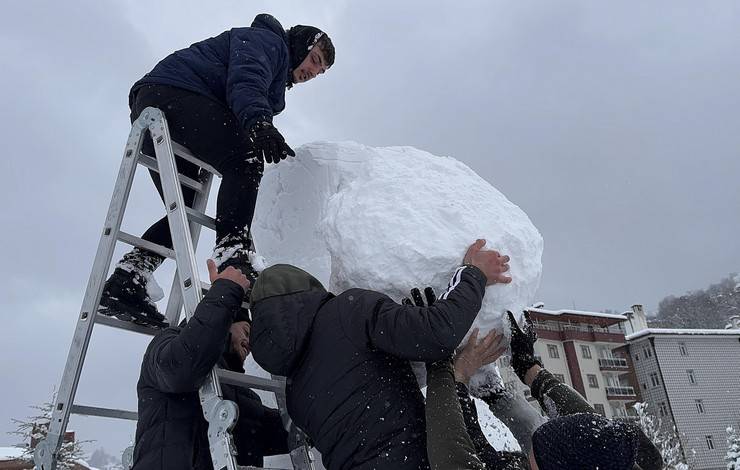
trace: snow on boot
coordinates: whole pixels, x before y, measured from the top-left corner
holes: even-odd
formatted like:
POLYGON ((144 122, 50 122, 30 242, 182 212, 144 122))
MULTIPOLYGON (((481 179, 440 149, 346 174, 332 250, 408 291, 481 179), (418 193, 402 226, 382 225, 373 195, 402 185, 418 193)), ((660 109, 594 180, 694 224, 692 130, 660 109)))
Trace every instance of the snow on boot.
POLYGON ((255 252, 244 248, 244 244, 240 243, 233 243, 223 242, 214 249, 212 257, 218 268, 219 272, 221 272, 231 265, 239 270, 247 277, 250 282, 250 286, 253 285, 259 274, 266 264, 264 259, 255 252))
POLYGON ((148 287, 154 293, 158 286, 154 287, 156 283, 151 275, 147 276, 136 270, 128 270, 118 266, 105 284, 98 312, 108 316, 114 316, 120 320, 131 321, 138 324, 162 328, 168 325, 165 318, 158 310, 148 291, 148 287))

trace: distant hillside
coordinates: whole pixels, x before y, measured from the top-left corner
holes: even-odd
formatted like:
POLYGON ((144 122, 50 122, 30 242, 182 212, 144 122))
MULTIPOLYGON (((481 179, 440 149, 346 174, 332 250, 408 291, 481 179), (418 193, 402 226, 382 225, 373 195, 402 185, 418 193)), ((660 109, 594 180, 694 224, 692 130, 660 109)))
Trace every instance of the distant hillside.
POLYGON ((655 328, 724 328, 727 324, 730 317, 734 315, 740 315, 740 280, 735 273, 717 283, 710 285, 707 289, 690 292, 680 296, 669 296, 660 301, 658 313, 655 317, 648 318, 649 326, 655 328))

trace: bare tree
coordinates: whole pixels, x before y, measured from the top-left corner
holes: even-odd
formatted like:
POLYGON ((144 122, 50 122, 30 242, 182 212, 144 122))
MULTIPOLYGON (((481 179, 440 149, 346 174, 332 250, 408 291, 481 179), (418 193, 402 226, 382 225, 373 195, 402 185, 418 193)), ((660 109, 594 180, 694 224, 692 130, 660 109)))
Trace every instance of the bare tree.
POLYGON ((646 403, 636 403, 633 407, 636 411, 639 418, 639 424, 645 434, 654 444, 660 452, 666 470, 689 470, 689 466, 684 462, 679 440, 674 426, 672 432, 663 432, 661 420, 656 418, 648 412, 646 403))
MULTIPOLYGON (((11 434, 21 436, 22 442, 17 446, 24 449, 21 459, 26 460, 32 460, 34 451, 37 444, 46 437, 52 416, 53 404, 48 402, 41 405, 33 405, 29 407, 34 410, 32 415, 22 419, 17 419, 13 418, 12 421, 16 426, 16 430, 9 433, 11 434)), ((72 470, 77 467, 77 461, 84 459, 84 452, 82 448, 82 444, 93 441, 77 441, 73 439, 65 439, 57 454, 57 465, 60 470, 72 470)))

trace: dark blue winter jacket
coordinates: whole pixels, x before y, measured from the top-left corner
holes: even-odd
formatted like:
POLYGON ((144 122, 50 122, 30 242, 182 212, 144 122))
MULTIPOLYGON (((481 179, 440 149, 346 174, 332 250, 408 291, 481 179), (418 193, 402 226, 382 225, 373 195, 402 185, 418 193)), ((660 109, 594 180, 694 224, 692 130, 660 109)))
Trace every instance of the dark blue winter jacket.
POLYGON ((130 96, 131 103, 136 91, 143 86, 153 84, 171 85, 198 93, 222 103, 231 109, 245 129, 249 129, 255 123, 263 120, 271 122, 273 117, 285 108, 285 91, 289 76, 289 56, 286 32, 275 18, 267 14, 259 14, 250 27, 234 28, 215 37, 204 40, 171 54, 158 63, 153 70, 133 85, 130 96))

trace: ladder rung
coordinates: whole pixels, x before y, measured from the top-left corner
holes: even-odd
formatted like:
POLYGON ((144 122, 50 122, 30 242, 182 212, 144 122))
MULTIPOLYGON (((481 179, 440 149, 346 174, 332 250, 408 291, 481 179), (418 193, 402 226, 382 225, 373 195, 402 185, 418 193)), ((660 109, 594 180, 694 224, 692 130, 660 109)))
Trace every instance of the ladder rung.
POLYGON ((215 175, 221 177, 221 174, 214 167, 207 163, 201 160, 196 157, 185 147, 181 145, 176 142, 172 141, 172 147, 175 155, 178 156, 215 175))
POLYGON ((223 369, 217 369, 216 372, 221 383, 267 391, 275 393, 279 393, 283 391, 283 382, 271 379, 251 376, 241 373, 223 369))
POLYGON ((141 325, 126 321, 119 320, 119 319, 101 314, 96 315, 95 323, 114 328, 126 330, 133 332, 151 336, 156 335, 161 329, 141 325))
POLYGON ((119 231, 118 238, 120 241, 128 244, 137 247, 156 253, 166 258, 176 259, 174 250, 153 243, 132 235, 123 231, 119 231))
POLYGON ((117 419, 138 420, 138 416, 137 412, 116 409, 86 406, 73 404, 70 411, 75 414, 82 415, 103 417, 117 419))
POLYGON ((215 219, 209 216, 186 206, 185 210, 190 220, 191 220, 203 226, 216 230, 215 219))
MULTIPOLYGON (((192 189, 198 192, 204 192, 203 184, 191 178, 181 174, 178 174, 178 178, 183 185, 192 189)), ((158 167, 156 159, 140 152, 138 162, 142 165, 151 170, 158 172, 158 167)))

